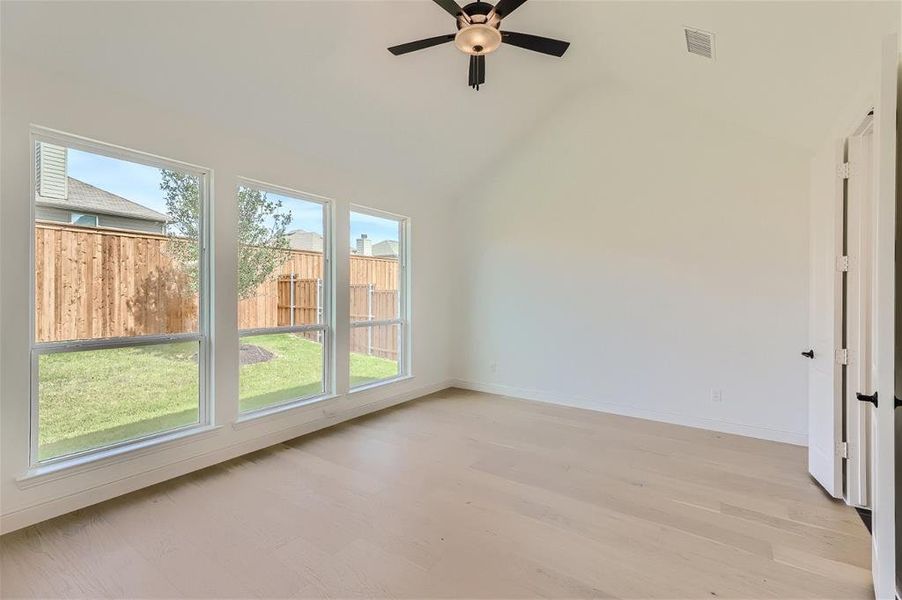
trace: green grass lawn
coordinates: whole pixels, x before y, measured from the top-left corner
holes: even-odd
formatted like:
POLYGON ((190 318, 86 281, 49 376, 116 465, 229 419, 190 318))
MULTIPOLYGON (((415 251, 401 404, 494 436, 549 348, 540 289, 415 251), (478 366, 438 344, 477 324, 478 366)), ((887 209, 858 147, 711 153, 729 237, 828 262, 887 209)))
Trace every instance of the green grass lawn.
POLYGON ((275 354, 274 358, 268 362, 245 365, 240 368, 239 391, 239 409, 243 412, 250 411, 300 398, 314 396, 322 393, 322 345, 293 334, 273 334, 241 338, 241 343, 258 346, 275 354))
MULTIPOLYGON (((43 460, 196 423, 198 419, 198 369, 196 359, 197 343, 188 342, 156 346, 50 354, 40 356, 39 419, 40 423, 39 458, 43 460)), ((240 366, 240 410, 248 411, 319 394, 322 390, 322 345, 294 334, 276 334, 242 338, 242 343, 258 346, 274 354, 270 361, 240 366)), ((351 385, 357 385, 397 375, 397 362, 380 358, 351 354, 351 385)))

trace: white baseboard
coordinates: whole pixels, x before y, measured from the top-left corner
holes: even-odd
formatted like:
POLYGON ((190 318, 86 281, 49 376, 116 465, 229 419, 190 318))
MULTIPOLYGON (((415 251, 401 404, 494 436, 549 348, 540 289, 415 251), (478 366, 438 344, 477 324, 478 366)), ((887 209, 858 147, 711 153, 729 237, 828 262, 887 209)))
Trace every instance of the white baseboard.
POLYGON ((807 446, 807 434, 758 426, 753 426, 717 419, 704 418, 670 412, 645 409, 623 404, 571 396, 545 391, 533 390, 498 384, 493 384, 454 379, 452 383, 454 387, 523 399, 567 406, 620 415, 698 428, 766 440, 788 443, 801 446, 807 446))
POLYGON ((421 387, 396 395, 351 407, 305 423, 271 432, 252 439, 197 455, 154 469, 145 471, 62 497, 56 498, 2 515, 0 522, 0 533, 4 534, 52 518, 195 471, 346 421, 446 389, 452 386, 452 381, 442 381, 435 384, 421 387))

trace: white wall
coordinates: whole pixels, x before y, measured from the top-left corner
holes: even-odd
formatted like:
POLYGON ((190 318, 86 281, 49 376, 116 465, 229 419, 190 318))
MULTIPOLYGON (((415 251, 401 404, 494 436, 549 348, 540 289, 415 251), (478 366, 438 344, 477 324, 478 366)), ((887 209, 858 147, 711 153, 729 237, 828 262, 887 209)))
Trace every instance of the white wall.
POLYGON ((641 90, 613 83, 582 95, 537 129, 459 205, 458 247, 463 247, 455 376, 466 387, 804 444, 806 440, 806 364, 799 354, 807 344, 808 153, 641 90), (722 390, 723 402, 712 402, 713 389, 722 390))
MULTIPOLYGON (((110 90, 90 89, 59 74, 42 72, 9 52, 2 55, 2 142, 0 162, 0 242, 2 294, 0 412, 0 504, 3 532, 250 451, 388 404, 445 387, 449 376, 449 294, 448 212, 441 203, 423 204, 421 195, 407 190, 401 177, 376 181, 361 178, 349 164, 327 164, 317 158, 315 139, 285 139, 281 148, 174 114, 110 90), (214 401, 219 429, 187 442, 35 485, 16 481, 27 469, 29 402, 29 252, 30 124, 41 125, 213 169, 214 343, 214 401), (239 175, 334 198, 336 202, 337 289, 349 277, 345 261, 348 247, 347 212, 349 202, 408 215, 412 224, 413 379, 374 390, 337 398, 237 428, 231 426, 237 409, 237 376, 236 217, 234 191, 239 175)), ((347 325, 337 328, 339 391, 346 388, 347 325)), ((346 293, 336 298, 337 322, 348 310, 346 293)))

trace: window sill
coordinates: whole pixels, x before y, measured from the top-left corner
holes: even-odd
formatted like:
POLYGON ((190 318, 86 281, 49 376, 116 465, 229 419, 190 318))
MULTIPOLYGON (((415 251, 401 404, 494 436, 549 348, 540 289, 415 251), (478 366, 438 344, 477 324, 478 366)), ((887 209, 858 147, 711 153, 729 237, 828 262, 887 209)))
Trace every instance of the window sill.
POLYGON ((269 421, 269 417, 280 416, 287 412, 293 411, 297 409, 308 408, 325 401, 334 399, 339 396, 335 394, 328 394, 306 399, 300 400, 241 414, 240 412, 238 418, 232 424, 233 429, 237 430, 242 429, 248 426, 269 421))
POLYGON ((195 442, 213 436, 222 427, 214 425, 201 425, 136 441, 111 448, 102 449, 71 458, 32 467, 16 480, 18 487, 24 489, 106 467, 169 448, 195 442))
POLYGON ((414 375, 404 375, 388 379, 380 380, 349 389, 349 395, 351 395, 375 389, 384 386, 414 379, 414 375))

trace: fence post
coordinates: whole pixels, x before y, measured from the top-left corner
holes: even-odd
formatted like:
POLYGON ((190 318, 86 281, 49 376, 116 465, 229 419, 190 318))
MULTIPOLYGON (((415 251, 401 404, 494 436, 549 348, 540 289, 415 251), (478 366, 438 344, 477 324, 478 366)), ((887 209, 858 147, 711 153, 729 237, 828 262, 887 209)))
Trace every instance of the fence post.
POLYGON ((295 325, 295 276, 294 272, 290 272, 290 292, 289 297, 290 319, 290 325, 293 326, 295 325))
MULTIPOLYGON (((373 313, 373 302, 374 284, 371 283, 367 285, 367 317, 371 322, 375 317, 373 313)), ((372 355, 372 326, 367 326, 367 354, 368 356, 372 355)))

